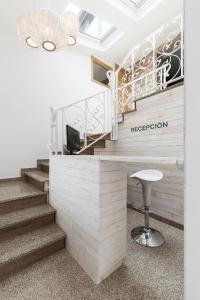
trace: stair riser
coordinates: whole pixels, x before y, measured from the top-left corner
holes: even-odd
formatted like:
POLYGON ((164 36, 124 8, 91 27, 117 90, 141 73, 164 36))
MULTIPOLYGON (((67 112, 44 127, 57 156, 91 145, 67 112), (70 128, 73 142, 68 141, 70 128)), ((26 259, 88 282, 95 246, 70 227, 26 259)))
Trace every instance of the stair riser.
POLYGON ((18 199, 11 201, 0 203, 0 215, 6 213, 8 213, 14 211, 31 207, 39 205, 46 204, 47 202, 47 196, 45 193, 44 195, 40 195, 29 197, 18 199))
MULTIPOLYGON (((97 135, 99 134, 95 135, 95 134, 90 136, 93 138, 88 137, 89 142, 90 141, 96 139, 97 139, 102 135, 97 135)), ((107 134, 107 135, 101 138, 101 140, 110 140, 111 139, 111 135, 109 134, 107 134)))
POLYGON ((45 160, 37 160, 37 168, 42 171, 48 173, 49 173, 49 165, 44 164, 49 162, 49 160, 47 159, 45 160))
POLYGON ((49 173, 49 166, 41 164, 40 163, 39 168, 40 170, 44 172, 49 173))
POLYGON ((64 238, 62 239, 54 242, 50 244, 46 245, 41 248, 35 250, 12 261, 8 263, 2 264, 0 266, 0 280, 4 279, 9 276, 9 275, 19 271, 43 259, 65 248, 65 240, 64 238))
POLYGON ((7 239, 14 237, 17 235, 22 234, 27 232, 41 227, 47 225, 51 224, 55 222, 55 213, 52 213, 50 214, 34 218, 33 219, 20 222, 13 224, 5 228, 1 229, 0 230, 0 242, 7 239))
POLYGON ((94 149, 93 148, 89 148, 84 151, 79 154, 81 155, 94 155, 94 149))
MULTIPOLYGON (((87 141, 89 143, 96 141, 95 140, 99 138, 99 136, 95 136, 92 138, 88 138, 87 141)), ((104 137, 103 137, 98 141, 104 141, 112 139, 111 138, 111 136, 109 135, 104 137)), ((81 139, 81 143, 84 143, 84 141, 85 140, 81 139)))
POLYGON ((105 148, 105 140, 100 140, 98 141, 89 147, 94 148, 105 148))
POLYGON ((40 190, 44 192, 48 192, 49 188, 49 184, 48 182, 42 183, 44 182, 40 182, 26 174, 24 174, 24 177, 26 181, 32 184, 40 190))

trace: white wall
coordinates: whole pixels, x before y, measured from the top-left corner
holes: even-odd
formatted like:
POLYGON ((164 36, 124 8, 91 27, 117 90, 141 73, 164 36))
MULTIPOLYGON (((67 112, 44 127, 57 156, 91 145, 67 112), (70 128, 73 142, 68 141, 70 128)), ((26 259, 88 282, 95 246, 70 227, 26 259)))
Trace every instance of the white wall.
POLYGON ((20 169, 27 167, 34 167, 36 163, 36 159, 47 158, 48 154, 47 146, 49 137, 49 107, 63 105, 83 98, 98 92, 104 89, 99 85, 91 82, 90 77, 90 55, 79 52, 81 51, 74 48, 53 54, 46 53, 39 51, 25 48, 17 39, 16 34, 16 27, 12 27, 7 32, 7 28, 0 26, 0 34, 1 38, 0 45, 0 178, 16 177, 20 175, 20 169))
POLYGON ((186 110, 185 114, 186 118, 185 131, 186 129, 185 150, 186 171, 185 182, 185 224, 186 222, 185 238, 185 300, 200 300, 200 241, 198 236, 200 225, 200 212, 199 189, 200 152, 200 140, 199 136, 200 120, 199 82, 199 70, 200 36, 197 32, 200 25, 199 11, 200 11, 200 0, 187 0, 185 4, 185 63, 186 87, 185 85, 186 110))

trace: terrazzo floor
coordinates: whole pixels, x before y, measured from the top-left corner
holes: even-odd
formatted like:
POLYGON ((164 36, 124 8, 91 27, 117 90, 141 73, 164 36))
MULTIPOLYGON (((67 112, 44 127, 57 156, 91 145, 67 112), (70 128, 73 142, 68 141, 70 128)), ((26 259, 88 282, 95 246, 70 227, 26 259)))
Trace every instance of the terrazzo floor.
POLYGON ((159 248, 152 249, 143 247, 133 242, 130 238, 130 232, 133 227, 143 224, 143 215, 128 208, 128 253, 123 265, 108 278, 100 284, 97 287, 68 253, 65 249, 56 254, 8 278, 0 283, 0 300, 130 300, 149 300, 153 299, 162 300, 183 300, 183 231, 153 219, 149 220, 152 227, 159 229, 165 237, 166 241, 165 245, 159 248))

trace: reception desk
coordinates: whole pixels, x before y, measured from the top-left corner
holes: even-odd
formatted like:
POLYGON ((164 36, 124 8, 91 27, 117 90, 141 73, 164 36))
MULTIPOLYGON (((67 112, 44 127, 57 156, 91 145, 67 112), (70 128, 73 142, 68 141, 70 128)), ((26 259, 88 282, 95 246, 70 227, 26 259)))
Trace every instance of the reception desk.
POLYGON ((95 283, 98 284, 120 266, 126 254, 127 248, 127 216, 127 182, 126 169, 123 162, 102 160, 97 156, 52 156, 50 160, 50 203, 57 211, 57 222, 67 234, 67 249, 74 258, 88 274, 95 283))
POLYGON ((50 159, 50 203, 57 211, 57 222, 67 235, 67 242, 66 246, 69 252, 97 285, 99 283, 108 276, 121 265, 126 255, 127 247, 127 163, 149 163, 171 165, 182 163, 173 158, 159 158, 115 156, 90 156, 85 155, 81 156, 70 156, 52 155, 50 159))

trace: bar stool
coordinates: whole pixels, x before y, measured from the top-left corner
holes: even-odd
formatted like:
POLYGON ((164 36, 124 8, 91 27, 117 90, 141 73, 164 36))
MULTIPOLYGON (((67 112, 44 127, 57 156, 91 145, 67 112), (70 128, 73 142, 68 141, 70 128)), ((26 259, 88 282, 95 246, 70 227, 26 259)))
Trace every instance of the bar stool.
POLYGON ((163 177, 163 173, 157 170, 142 170, 131 175, 130 178, 134 178, 140 182, 142 186, 144 205, 144 207, 145 225, 134 228, 131 232, 131 236, 133 240, 142 245, 148 247, 156 247, 161 246, 164 242, 165 241, 163 235, 158 231, 154 229, 149 227, 149 213, 150 213, 149 209, 150 205, 151 191, 152 183, 161 180, 163 177))

